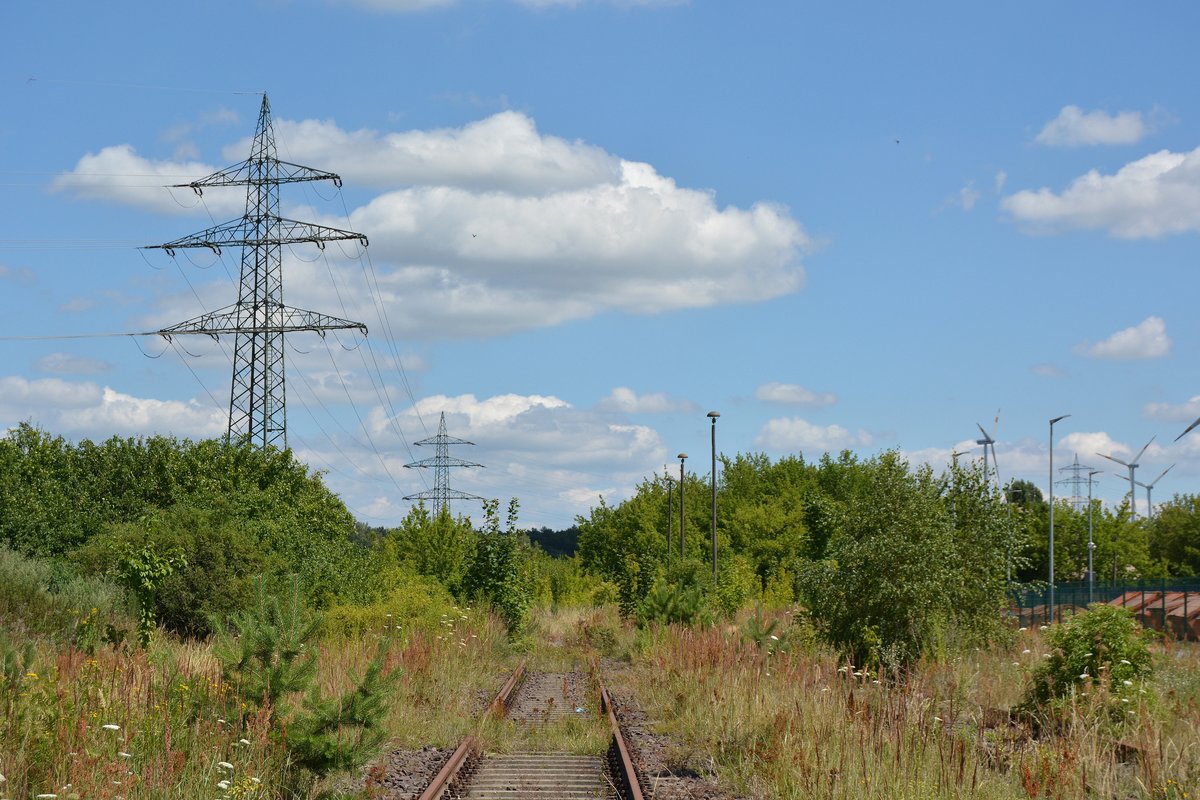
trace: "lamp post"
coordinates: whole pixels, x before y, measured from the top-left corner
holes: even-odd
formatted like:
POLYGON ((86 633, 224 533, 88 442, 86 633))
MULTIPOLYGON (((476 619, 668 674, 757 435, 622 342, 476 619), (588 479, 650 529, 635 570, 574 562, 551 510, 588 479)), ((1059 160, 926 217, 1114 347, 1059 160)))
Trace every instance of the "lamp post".
POLYGON ((668 526, 666 556, 666 561, 669 569, 673 534, 673 480, 666 465, 664 465, 664 475, 667 483, 668 505, 668 526))
POLYGON ((1089 607, 1093 601, 1094 587, 1093 553, 1095 546, 1093 539, 1093 506, 1092 491, 1093 477, 1103 472, 1098 470, 1089 471, 1088 478, 1088 487, 1089 491, 1088 500, 1089 504, 1088 527, 1088 600, 1089 607))
POLYGON ((677 456, 680 462, 680 527, 681 565, 685 557, 684 551, 685 533, 684 488, 685 480, 684 463, 688 456, 686 453, 679 453, 677 456))
POLYGON ((1049 419, 1049 456, 1050 460, 1049 479, 1049 612, 1051 621, 1056 620, 1055 591, 1054 550, 1054 502, 1053 487, 1054 483, 1053 460, 1053 430, 1056 423, 1070 416, 1070 414, 1049 419))
POLYGON ((711 536, 712 558, 712 574, 714 587, 717 582, 717 544, 716 521, 716 482, 715 430, 717 420, 721 414, 716 411, 710 411, 707 415, 711 420, 711 452, 712 456, 711 465, 711 536))

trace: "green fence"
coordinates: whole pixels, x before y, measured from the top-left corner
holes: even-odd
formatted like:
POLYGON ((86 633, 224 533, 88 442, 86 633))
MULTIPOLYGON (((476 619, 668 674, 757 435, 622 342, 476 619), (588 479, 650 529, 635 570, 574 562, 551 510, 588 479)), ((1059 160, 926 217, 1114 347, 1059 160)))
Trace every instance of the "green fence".
POLYGON ((1092 602, 1108 603, 1122 597, 1145 614, 1154 614, 1156 603, 1161 605, 1162 629, 1167 629, 1167 593, 1182 593, 1182 619, 1187 620, 1200 612, 1200 578, 1174 578, 1134 581, 1096 581, 1091 588, 1086 581, 1056 583, 1054 605, 1055 614, 1051 614, 1049 585, 1043 583, 1019 585, 1010 591, 1015 613, 1022 625, 1046 624, 1053 618, 1083 610, 1092 602))

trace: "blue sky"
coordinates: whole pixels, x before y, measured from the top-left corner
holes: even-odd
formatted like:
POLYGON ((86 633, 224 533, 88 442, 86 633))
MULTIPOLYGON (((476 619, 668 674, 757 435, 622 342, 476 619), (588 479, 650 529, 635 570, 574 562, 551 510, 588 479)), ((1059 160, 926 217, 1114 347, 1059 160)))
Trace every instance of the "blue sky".
MULTIPOLYGON (((342 174, 345 186, 284 187, 284 214, 366 232, 369 258, 352 248, 285 252, 285 300, 369 324, 369 341, 295 336, 289 356, 289 441, 366 522, 394 524, 431 479, 401 465, 433 453, 410 443, 433 433, 444 410, 452 433, 478 444, 456 454, 487 466, 451 476, 463 491, 523 501, 523 523, 564 527, 603 496, 616 501, 683 450, 707 474, 710 408, 720 410, 720 451, 818 454, 847 447, 867 456, 891 447, 940 469, 1000 413, 996 437, 1000 475, 1047 483, 1047 419, 1072 413, 1055 431, 1055 462, 1111 466, 1096 451, 1127 458, 1155 435, 1138 474, 1144 481, 1177 464, 1155 489, 1155 501, 1198 489, 1200 433, 1172 441, 1200 412, 1200 328, 1188 279, 1200 228, 1200 106, 1192 82, 1199 11, 1192 3, 925 3, 920 5, 527 0, 272 0, 268 2, 7 4, 0 15, 8 40, 0 59, 0 337, 156 330, 234 301, 238 256, 139 250, 241 215, 240 193, 163 190, 245 158, 262 91, 269 92, 281 158, 342 174)), ((221 346, 190 340, 187 354, 156 339, 99 338, 27 340, 0 339, 0 426, 29 420, 71 438, 168 433, 192 438, 223 433, 231 366, 221 346)), ((1127 485, 1107 470, 1096 494, 1118 503, 1127 485)))

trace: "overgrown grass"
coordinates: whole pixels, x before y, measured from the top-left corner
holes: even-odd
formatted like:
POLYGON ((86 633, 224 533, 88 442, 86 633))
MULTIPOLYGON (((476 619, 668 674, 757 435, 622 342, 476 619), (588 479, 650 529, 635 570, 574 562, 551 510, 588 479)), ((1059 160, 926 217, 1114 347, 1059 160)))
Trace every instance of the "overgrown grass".
POLYGON ((1009 721, 1008 710, 1019 702, 1027 675, 1043 656, 1044 644, 1039 631, 1021 633, 1012 647, 966 652, 941 663, 922 663, 904 676, 876 676, 839 660, 829 652, 810 646, 779 653, 756 644, 736 626, 703 629, 655 628, 641 633, 628 687, 663 732, 680 741, 679 768, 713 767, 738 792, 758 798, 1075 798, 1182 797, 1183 787, 1200 787, 1200 653, 1194 645, 1172 645, 1157 652, 1158 671, 1151 691, 1128 704, 1129 724, 1114 727, 1108 715, 1097 713, 1098 701, 1080 693, 1056 729, 1037 732, 1009 721))

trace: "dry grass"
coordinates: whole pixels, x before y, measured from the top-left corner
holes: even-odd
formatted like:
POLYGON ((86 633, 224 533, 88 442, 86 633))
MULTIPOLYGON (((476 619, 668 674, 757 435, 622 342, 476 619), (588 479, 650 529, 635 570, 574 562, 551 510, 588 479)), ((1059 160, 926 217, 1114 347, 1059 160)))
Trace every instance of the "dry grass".
POLYGON ((1116 729, 1082 697, 1058 732, 1035 737, 1030 729, 1009 723, 1007 712, 1020 698, 1026 673, 1041 657, 1042 639, 1036 631, 1021 634, 1012 648, 967 653, 946 663, 922 664, 900 682, 865 673, 816 648, 772 655, 743 640, 738 629, 661 629, 643 633, 629 686, 660 731, 687 745, 689 761, 709 764, 740 793, 758 798, 1077 798, 1184 797, 1185 787, 1200 787, 1200 655, 1194 646, 1174 646, 1158 654, 1157 700, 1145 699, 1132 711, 1130 724, 1116 729))

